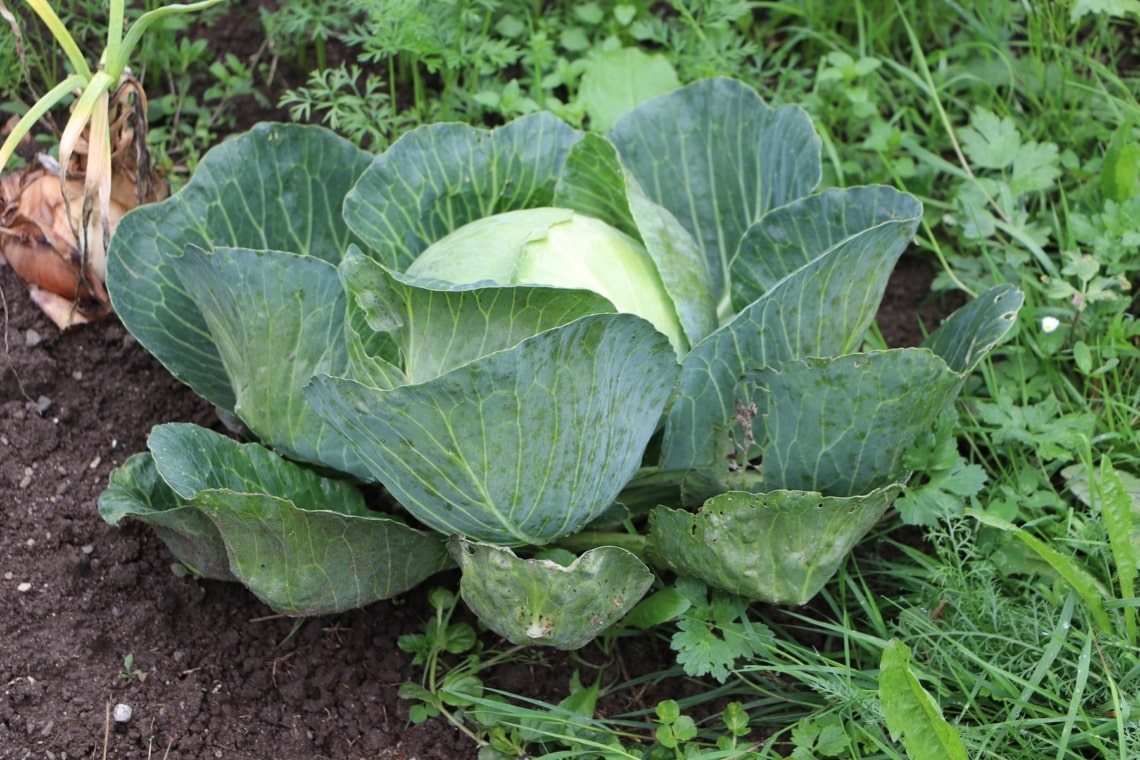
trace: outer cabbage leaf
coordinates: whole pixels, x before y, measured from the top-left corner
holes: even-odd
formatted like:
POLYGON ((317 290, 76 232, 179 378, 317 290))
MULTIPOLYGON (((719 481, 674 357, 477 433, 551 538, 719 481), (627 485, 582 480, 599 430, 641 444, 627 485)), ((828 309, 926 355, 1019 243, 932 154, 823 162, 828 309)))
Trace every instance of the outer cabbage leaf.
POLYGON ((235 396, 233 412, 262 441, 286 455, 364 477, 368 473, 349 444, 313 412, 304 399, 303 388, 316 372, 339 374, 346 370, 348 359, 345 331, 345 298, 335 266, 319 258, 289 253, 218 247, 211 255, 191 246, 182 258, 172 260, 170 266, 187 292, 200 307, 235 396))
MULTIPOLYGON (((349 311, 366 310, 369 327, 386 333, 402 359, 402 372, 398 378, 385 373, 369 384, 366 371, 353 376, 362 382, 382 388, 424 382, 492 353, 517 345, 523 340, 586 315, 614 312, 613 306, 603 297, 589 291, 517 286, 497 287, 492 284, 458 285, 426 280, 387 271, 373 260, 352 251, 341 265, 342 277, 349 294, 349 311)), ((383 361, 380 357, 364 361, 383 361)))
MULTIPOLYGON (((886 188, 872 187, 828 192, 799 200, 763 218, 748 235, 749 241, 784 239, 784 245, 773 253, 795 268, 769 286, 755 301, 741 310, 730 322, 700 343, 684 359, 676 397, 667 416, 661 466, 663 470, 722 470, 727 457, 734 454, 731 433, 739 407, 753 402, 743 381, 749 372, 798 357, 839 355, 855 349, 873 319, 892 268, 910 240, 921 217, 921 206, 912 196, 886 188), (784 234, 792 218, 807 227, 814 219, 829 229, 810 237, 791 238, 784 234), (849 209, 848 217, 860 223, 845 224, 843 209, 849 209), (871 205, 873 214, 858 210, 871 205)), ((746 267, 745 261, 769 253, 769 249, 743 251, 735 266, 746 267)))
POLYGON ((955 314, 926 341, 931 348, 900 349, 863 354, 792 359, 751 373, 743 386, 754 387, 744 419, 736 419, 736 437, 746 439, 745 430, 755 431, 755 448, 763 452, 758 474, 742 449, 735 460, 725 459, 719 466, 695 472, 686 485, 692 493, 713 495, 696 514, 659 507, 651 515, 651 556, 665 565, 730 591, 771 602, 805 603, 835 571, 846 554, 886 510, 909 475, 902 466, 902 453, 954 399, 967 375, 1011 327, 1022 299, 1020 292, 1004 286, 988 292, 955 314))
POLYGON ((231 581, 236 579, 229 569, 229 562, 222 537, 210 519, 174 491, 159 477, 151 453, 146 452, 133 455, 111 473, 108 488, 99 496, 98 507, 102 519, 115 526, 128 516, 150 525, 180 563, 199 576, 211 579, 231 581))
POLYGON ((546 559, 522 559, 506 548, 465 541, 454 536, 449 544, 452 555, 463 572, 460 588, 464 601, 490 629, 518 645, 540 644, 566 650, 578 649, 593 640, 601 631, 624 616, 652 585, 653 574, 634 554, 618 547, 606 546, 587 551, 567 567, 546 559))
POLYGON ((982 294, 956 311, 923 341, 923 345, 941 357, 953 371, 966 375, 972 372, 980 361, 995 347, 1014 325, 1017 314, 1024 301, 1024 294, 1013 285, 997 286, 982 294))
POLYGON ((692 235, 703 251, 708 274, 706 281, 714 284, 713 301, 720 302, 726 295, 729 263, 747 229, 769 211, 804 196, 814 189, 821 177, 820 142, 809 116, 797 106, 770 109, 753 89, 735 80, 719 78, 697 82, 643 104, 619 119, 606 136, 617 146, 623 161, 653 201, 669 210, 692 235))
POLYGON ((759 446, 763 449, 761 490, 812 490, 835 496, 853 496, 906 478, 901 456, 923 430, 927 430, 957 394, 964 379, 929 349, 911 348, 825 358, 809 358, 783 363, 758 372, 752 377, 758 388, 760 426, 765 433, 759 446))
MULTIPOLYGON (((283 459, 259 444, 242 444, 195 425, 176 423, 155 427, 148 441, 156 471, 169 491, 212 524, 224 542, 230 573, 276 611, 299 616, 318 615, 351 609, 404 592, 450 564, 442 538, 416 530, 388 516, 368 510, 359 491, 350 484, 325 478, 283 459)), ((137 508, 132 515, 153 523, 152 517, 137 508)))
POLYGON ((354 444, 374 476, 420 521, 442 533, 457 533, 490 543, 541 545, 577 531, 603 512, 635 473, 676 377, 677 365, 668 339, 639 317, 626 314, 591 315, 541 333, 420 384, 381 389, 340 378, 317 375, 306 394, 316 410, 354 444))
MULTIPOLYGON (((890 243, 879 235, 882 231, 895 235, 909 244, 923 209, 915 197, 886 186, 863 186, 846 189, 831 189, 773 210, 758 223, 749 227, 731 264, 732 298, 735 312, 744 309, 785 278, 810 265, 813 259, 828 251, 841 250, 855 239, 866 239, 875 244, 890 243)), ((885 269, 892 270, 894 261, 889 261, 885 269)))
POLYGON ((381 263, 396 271, 404 271, 427 246, 467 223, 502 212, 553 205, 554 188, 569 150, 583 135, 552 115, 544 112, 525 116, 492 131, 459 124, 434 124, 422 126, 400 138, 373 162, 344 201, 344 217, 348 225, 373 248, 381 263))
POLYGON ((902 487, 892 485, 863 496, 835 497, 813 492, 781 490, 763 494, 728 492, 709 500, 697 514, 660 506, 650 514, 649 554, 653 561, 684 575, 700 578, 713 586, 757 600, 785 604, 803 604, 810 600, 828 581, 860 538, 876 524, 902 487))
POLYGON ((372 157, 325 129, 299 125, 259 124, 249 132, 215 147, 202 159, 186 187, 165 202, 142 206, 122 218, 108 250, 107 286, 116 312, 130 332, 178 378, 215 405, 231 411, 235 401, 220 357, 199 307, 170 268, 189 245, 210 251, 219 246, 287 251, 315 256, 335 264, 354 239, 340 215, 345 194, 368 165, 372 157))

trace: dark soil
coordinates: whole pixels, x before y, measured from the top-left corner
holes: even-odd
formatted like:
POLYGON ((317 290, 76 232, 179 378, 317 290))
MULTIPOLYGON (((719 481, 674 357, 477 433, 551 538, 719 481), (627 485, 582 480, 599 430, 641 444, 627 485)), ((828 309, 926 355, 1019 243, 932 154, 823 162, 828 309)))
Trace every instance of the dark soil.
MULTIPOLYGON (((400 635, 418 630, 429 614, 422 592, 345 614, 307 621, 290 637, 295 621, 276 616, 239 585, 182 579, 171 572, 172 556, 149 529, 133 522, 114 529, 99 518, 95 505, 112 469, 143 448, 152 425, 183 420, 218 427, 212 409, 167 374, 114 319, 61 334, 33 305, 11 270, 0 266, 0 610, 0 758, 206 758, 300 760, 319 758, 474 758, 474 744, 441 720, 410 726, 407 703, 396 698, 397 685, 422 675, 395 643, 400 635), (108 715, 116 704, 130 705, 134 713, 128 724, 116 724, 108 715)), ((951 305, 928 301, 932 269, 926 261, 904 257, 893 279, 878 323, 890 345, 913 345, 921 340, 921 323, 933 327, 951 305)), ((571 666, 564 656, 539 651, 532 666, 512 665, 485 675, 494 686, 554 702, 565 696, 571 666)), ((668 649, 649 641, 622 640, 622 662, 629 677, 670 666, 668 649)), ((255 40, 259 32, 222 22, 217 34, 255 40)), ((667 685, 637 696, 645 706, 672 695, 667 685)), ((237 122, 251 125, 258 114, 242 113, 237 122)), ((236 22, 253 24, 248 5, 236 22)), ((633 703, 610 706, 612 712, 632 709, 633 703)), ((432 582, 454 583, 455 577, 444 574, 432 582)), ((488 647, 500 645, 493 636, 483 636, 488 647)))
MULTIPOLYGON (((146 435, 154 424, 182 420, 217 426, 211 408, 170 377, 114 319, 61 334, 34 307, 10 269, 0 268, 3 352, 0 356, 0 609, 0 758, 161 758, 168 750, 172 758, 442 758, 474 757, 475 747, 441 720, 410 727, 407 703, 396 698, 396 686, 421 675, 395 643, 399 635, 416 631, 429 614, 421 593, 306 623, 289 639, 294 621, 275 616, 240 585, 179 579, 171 572, 172 557, 147 527, 127 522, 120 530, 102 522, 95 505, 112 468, 145 446, 146 435), (130 724, 108 728, 107 709, 120 702, 134 708, 130 724), (124 659, 129 653, 141 675, 125 678, 124 659)), ((923 261, 905 258, 894 275, 879 324, 893 346, 918 342, 920 319, 931 325, 947 309, 940 303, 925 304, 932 272, 923 261)), ((563 657, 540 655, 535 666, 492 674, 499 686, 555 702, 566 694, 568 671, 563 657)), ((668 652, 645 643, 623 653, 624 666, 634 675, 668 667, 668 652)), ((455 582, 446 574, 433 582, 455 582)))

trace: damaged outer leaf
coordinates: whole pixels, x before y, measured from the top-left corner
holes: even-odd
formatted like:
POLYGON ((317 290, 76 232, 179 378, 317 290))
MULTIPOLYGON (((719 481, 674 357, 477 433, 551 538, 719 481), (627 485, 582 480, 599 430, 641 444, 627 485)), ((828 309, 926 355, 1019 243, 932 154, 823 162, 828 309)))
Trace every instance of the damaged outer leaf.
POLYGON ((879 520, 902 487, 895 484, 863 496, 835 497, 804 491, 775 491, 766 494, 726 493, 709 500, 697 514, 659 506, 650 515, 649 553, 653 562, 681 574, 695 577, 719 588, 760 601, 785 604, 805 604, 826 584, 858 540, 879 520))
POLYGON ((464 601, 488 627, 518 645, 545 645, 565 650, 580 649, 632 608, 652 584, 653 576, 647 567, 629 551, 613 546, 604 546, 588 551, 567 567, 545 559, 520 559, 509 549, 465 540, 455 535, 449 543, 450 552, 463 571, 460 589, 464 601))

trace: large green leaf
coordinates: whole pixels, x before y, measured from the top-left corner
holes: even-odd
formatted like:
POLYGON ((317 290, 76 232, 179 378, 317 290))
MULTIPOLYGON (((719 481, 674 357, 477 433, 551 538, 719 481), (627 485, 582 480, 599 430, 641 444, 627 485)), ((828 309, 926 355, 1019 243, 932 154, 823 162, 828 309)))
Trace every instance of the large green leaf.
POLYGON ((345 200, 344 217, 350 227, 372 246, 382 264, 398 271, 403 271, 427 246, 469 222, 506 211, 552 205, 553 191, 567 154, 582 134, 546 112, 526 116, 491 131, 460 124, 434 124, 422 126, 403 136, 375 160, 345 200))
POLYGON ((170 265, 192 299, 199 305, 235 395, 234 412, 261 441, 288 456, 364 477, 368 474, 350 445, 313 412, 304 399, 303 389, 315 373, 342 374, 348 362, 344 325, 345 298, 335 266, 319 258, 289 253, 218 247, 211 255, 191 246, 182 258, 173 260, 170 265))
POLYGON ((351 308, 358 309, 367 303, 371 327, 387 332, 403 360, 402 383, 374 384, 380 387, 424 382, 484 356, 513 346, 539 333, 590 314, 612 313, 615 309, 604 297, 588 291, 526 286, 478 287, 423 280, 386 271, 377 263, 363 256, 350 254, 342 264, 343 278, 349 293, 351 308))
POLYGON ((714 300, 718 301, 725 295, 728 265, 747 229, 765 213, 810 193, 821 177, 820 141, 807 114, 797 106, 770 109, 753 89, 735 80, 719 78, 697 82, 643 104, 619 120, 606 136, 617 146, 623 160, 653 201, 665 207, 687 228, 703 249, 710 282, 715 283, 714 300))
POLYGON ((578 649, 591 641, 603 630, 623 616, 638 602, 652 584, 653 574, 637 557, 627 550, 612 546, 604 546, 588 551, 567 566, 545 559, 522 559, 506 548, 471 542, 453 536, 449 544, 452 555, 462 570, 461 593, 465 602, 491 630, 519 645, 541 644, 565 650, 578 649))
POLYGON ((906 477, 901 456, 921 432, 928 429, 959 391, 964 377, 950 370, 942 359, 927 349, 910 348, 825 358, 808 358, 786 362, 760 371, 752 377, 757 386, 758 414, 763 437, 759 439, 763 450, 762 473, 763 490, 788 489, 813 490, 838 497, 861 494, 906 477))
POLYGON ((229 563, 222 537, 210 519, 174 491, 159 477, 151 453, 145 452, 130 457, 111 473, 108 487, 99 497, 98 508, 103 520, 116 526, 125 518, 133 518, 150 525, 180 563, 201 577, 220 580, 236 580, 229 568, 229 563))
POLYGON ((368 510, 359 491, 348 483, 327 479, 281 458, 258 444, 240 444, 203 428, 185 423, 156 426, 148 441, 158 473, 173 492, 211 521, 224 541, 231 573, 268 605, 289 615, 307 616, 343 611, 404 592, 450 564, 442 539, 416 530, 390 517, 368 510))
POLYGON ((451 565, 441 537, 415 530, 394 519, 375 514, 345 514, 320 501, 308 501, 308 493, 288 499, 265 493, 245 494, 221 489, 199 492, 194 501, 197 508, 210 517, 226 540, 233 574, 259 598, 276 611, 295 616, 314 616, 346 611, 406 592, 433 574, 451 565))
POLYGON ((658 506, 650 515, 649 552, 654 562, 733 593, 770 603, 803 604, 810 600, 831 577, 856 543, 875 525, 901 489, 894 485, 861 496, 835 497, 807 491, 777 491, 761 494, 729 492, 711 499, 696 513, 658 506))
POLYGON ((913 236, 923 209, 915 197, 886 186, 864 186, 845 189, 831 189, 773 210, 758 223, 749 227, 731 264, 732 300, 736 311, 745 308, 786 277, 806 266, 823 253, 861 239, 873 244, 895 249, 897 245, 890 245, 890 237, 894 236, 906 246, 913 236), (885 238, 877 229, 884 226, 885 238))
POLYGON ((130 332, 178 378, 214 404, 230 411, 234 404, 234 395, 202 314, 170 267, 189 245, 210 251, 219 246, 288 251, 316 256, 335 264, 354 239, 341 218, 343 198, 372 157, 327 130, 307 126, 263 124, 214 148, 202 159, 188 185, 166 202, 145 205, 124 216, 117 228, 108 252, 107 285, 115 310, 130 332))
MULTIPOLYGON (((743 381, 749 372, 798 357, 839 355, 855 349, 875 314, 894 264, 906 247, 921 217, 921 207, 912 196, 883 188, 859 188, 810 196, 765 217, 748 236, 751 241, 783 239, 783 244, 772 252, 783 262, 805 262, 766 288, 756 301, 741 310, 730 322, 697 345, 684 360, 675 400, 667 417, 661 467, 666 470, 721 469, 734 450, 730 434, 740 407, 747 408, 752 400, 743 381), (787 228, 792 217, 805 229, 815 220, 829 229, 813 236, 787 237, 777 231, 787 228), (849 207, 851 216, 867 226, 845 225, 843 209, 849 207), (869 215, 857 209, 872 201, 876 212, 869 215)), ((737 259, 736 266, 743 268, 750 257, 769 255, 767 249, 751 248, 737 259)))
POLYGON ((604 511, 637 469, 677 374, 674 353, 666 337, 641 318, 626 314, 591 315, 537 335, 420 384, 378 389, 345 379, 318 375, 306 393, 316 410, 354 444, 373 475, 419 520, 440 532, 460 534, 491 543, 540 545, 575 532, 604 511))

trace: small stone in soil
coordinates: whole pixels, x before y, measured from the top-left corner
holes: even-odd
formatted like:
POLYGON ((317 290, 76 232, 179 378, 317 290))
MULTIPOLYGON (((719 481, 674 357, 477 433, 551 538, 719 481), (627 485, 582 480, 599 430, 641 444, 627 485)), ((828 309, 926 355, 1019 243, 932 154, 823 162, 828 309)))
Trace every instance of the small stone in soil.
POLYGON ((25 343, 26 347, 31 348, 39 345, 42 341, 42 337, 35 329, 28 329, 25 334, 25 343))
POLYGON ((133 713, 132 708, 128 705, 119 703, 115 706, 113 712, 113 717, 116 722, 122 724, 126 723, 130 721, 133 713))
POLYGON ((17 585, 17 591, 21 593, 25 593, 31 590, 32 584, 28 582, 23 582, 17 585))

